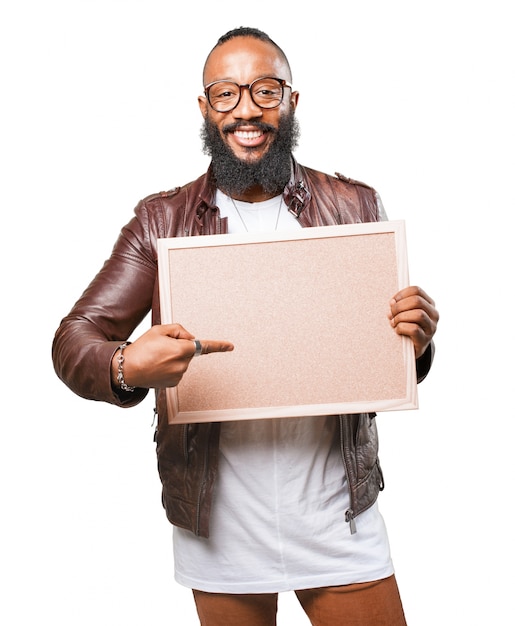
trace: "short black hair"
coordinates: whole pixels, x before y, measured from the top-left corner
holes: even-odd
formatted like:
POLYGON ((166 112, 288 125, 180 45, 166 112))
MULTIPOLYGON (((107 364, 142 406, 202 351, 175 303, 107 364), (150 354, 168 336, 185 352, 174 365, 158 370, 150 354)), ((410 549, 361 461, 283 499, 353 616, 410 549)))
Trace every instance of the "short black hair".
POLYGON ((245 27, 241 26, 241 27, 236 28, 229 31, 220 37, 216 45, 220 45, 231 39, 236 37, 243 36, 253 37, 259 39, 263 41, 267 41, 277 46, 269 36, 269 35, 262 31, 256 28, 249 27, 245 27))
MULTIPOLYGON (((230 40, 239 37, 251 37, 269 43, 275 47, 285 62, 291 75, 291 68, 287 57, 283 50, 275 41, 271 39, 269 35, 263 31, 257 28, 240 26, 240 27, 230 30, 220 37, 217 42, 208 55, 206 62, 211 54, 216 48, 230 40)), ((204 72, 205 70, 205 64, 204 66, 204 72)))

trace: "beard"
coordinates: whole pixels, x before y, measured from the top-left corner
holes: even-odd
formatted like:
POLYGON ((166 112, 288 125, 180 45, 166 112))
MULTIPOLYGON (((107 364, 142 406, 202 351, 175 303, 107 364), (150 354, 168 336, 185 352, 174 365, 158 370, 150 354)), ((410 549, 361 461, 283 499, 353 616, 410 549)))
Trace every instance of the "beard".
MULTIPOLYGON (((289 181, 291 174, 291 153, 296 148, 300 132, 299 125, 292 111, 280 117, 278 128, 259 122, 252 122, 253 126, 275 135, 268 149, 261 159, 255 162, 249 162, 238 159, 224 141, 221 134, 233 131, 243 123, 236 123, 225 126, 220 132, 216 125, 206 117, 201 131, 201 136, 203 143, 203 152, 212 158, 211 164, 217 186, 230 196, 243 193, 252 187, 259 186, 267 193, 272 194, 280 193, 289 181)), ((252 153, 253 148, 249 148, 247 152, 252 153)))

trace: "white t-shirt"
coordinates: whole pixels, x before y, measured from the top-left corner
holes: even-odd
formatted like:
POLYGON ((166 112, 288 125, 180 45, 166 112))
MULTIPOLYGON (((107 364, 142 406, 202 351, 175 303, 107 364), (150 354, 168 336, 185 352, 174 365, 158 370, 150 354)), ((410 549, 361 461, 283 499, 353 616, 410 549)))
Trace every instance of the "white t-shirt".
MULTIPOLYGON (((376 503, 356 519, 357 532, 352 535, 344 514, 351 504, 339 443, 338 419, 334 416, 308 417, 236 421, 222 423, 221 429, 218 476, 213 497, 209 539, 198 537, 188 531, 174 527, 175 581, 188 587, 210 592, 231 593, 267 593, 369 581, 388 577, 393 571, 386 529, 376 503)), ((254 204, 235 202, 219 192, 216 201, 222 215, 229 217, 229 232, 269 231, 300 227, 296 219, 288 213, 280 197, 254 204)))

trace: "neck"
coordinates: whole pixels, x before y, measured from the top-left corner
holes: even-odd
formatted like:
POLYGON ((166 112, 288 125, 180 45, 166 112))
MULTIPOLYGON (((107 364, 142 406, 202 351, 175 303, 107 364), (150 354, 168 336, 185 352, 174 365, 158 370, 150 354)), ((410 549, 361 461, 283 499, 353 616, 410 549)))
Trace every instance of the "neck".
POLYGON ((227 191, 223 190, 225 194, 231 197, 236 200, 252 203, 264 201, 272 198, 280 194, 283 190, 278 190, 275 192, 265 192, 263 188, 259 185, 257 185, 240 192, 233 194, 227 191))

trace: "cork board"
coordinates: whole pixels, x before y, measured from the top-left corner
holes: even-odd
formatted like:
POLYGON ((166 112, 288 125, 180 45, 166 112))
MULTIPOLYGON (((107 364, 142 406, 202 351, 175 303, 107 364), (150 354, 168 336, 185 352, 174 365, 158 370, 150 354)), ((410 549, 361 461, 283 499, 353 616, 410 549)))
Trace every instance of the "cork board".
POLYGON ((227 339, 236 345, 233 352, 206 355, 194 358, 179 385, 166 390, 170 423, 184 423, 396 410, 417 408, 415 357, 411 341, 395 334, 387 317, 391 297, 408 283, 408 273, 404 221, 384 222, 308 228, 285 233, 200 236, 158 240, 159 282, 162 322, 181 324, 199 339, 227 339))

